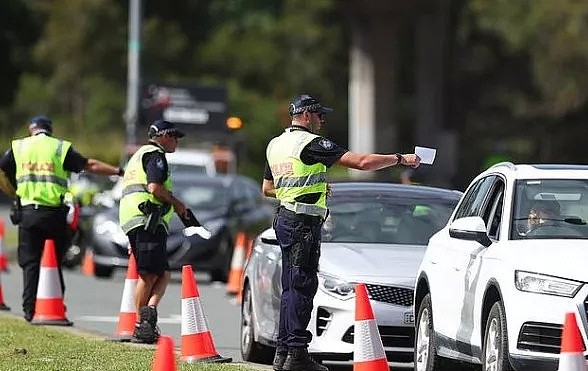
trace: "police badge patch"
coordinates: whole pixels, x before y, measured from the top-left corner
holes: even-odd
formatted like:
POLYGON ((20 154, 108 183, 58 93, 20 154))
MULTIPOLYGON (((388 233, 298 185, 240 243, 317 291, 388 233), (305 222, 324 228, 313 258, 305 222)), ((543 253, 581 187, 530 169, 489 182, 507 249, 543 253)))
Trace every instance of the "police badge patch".
POLYGON ((328 150, 332 148, 333 148, 333 142, 325 138, 323 138, 319 140, 319 144, 324 148, 328 150))
POLYGON ((156 167, 160 169, 164 169, 164 164, 162 159, 157 159, 156 163, 156 167))

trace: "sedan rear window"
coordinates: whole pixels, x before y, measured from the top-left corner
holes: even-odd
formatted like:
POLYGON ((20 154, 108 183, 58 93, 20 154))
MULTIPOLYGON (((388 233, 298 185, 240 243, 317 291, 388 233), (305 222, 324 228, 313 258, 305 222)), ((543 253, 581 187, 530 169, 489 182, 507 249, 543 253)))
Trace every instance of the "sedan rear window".
POLYGON ((430 198, 414 198, 406 197, 402 198, 384 194, 367 194, 362 192, 356 193, 347 192, 342 195, 333 196, 329 201, 329 207, 330 213, 323 226, 323 242, 373 243, 417 245, 426 245, 430 237, 445 225, 458 201, 430 198))

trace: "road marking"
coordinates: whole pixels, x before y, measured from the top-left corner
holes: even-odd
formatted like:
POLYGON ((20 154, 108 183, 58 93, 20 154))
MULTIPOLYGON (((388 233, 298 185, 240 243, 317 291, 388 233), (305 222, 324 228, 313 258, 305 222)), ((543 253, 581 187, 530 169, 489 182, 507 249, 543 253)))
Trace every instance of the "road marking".
MULTIPOLYGON (((81 316, 74 319, 78 321, 93 322, 100 322, 117 323, 119 320, 119 318, 114 316, 81 316)), ((181 324, 181 315, 171 315, 170 317, 158 318, 158 324, 181 324)))

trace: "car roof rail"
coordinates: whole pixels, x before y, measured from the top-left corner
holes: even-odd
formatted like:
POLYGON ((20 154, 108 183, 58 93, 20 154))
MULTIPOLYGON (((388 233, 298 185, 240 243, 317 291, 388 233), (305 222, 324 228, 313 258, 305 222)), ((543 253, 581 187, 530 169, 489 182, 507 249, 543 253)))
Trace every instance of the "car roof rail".
POLYGON ((516 170, 516 169, 515 165, 511 162, 507 161, 503 162, 500 162, 495 164, 491 166, 490 167, 489 169, 506 166, 507 167, 511 170, 516 170))

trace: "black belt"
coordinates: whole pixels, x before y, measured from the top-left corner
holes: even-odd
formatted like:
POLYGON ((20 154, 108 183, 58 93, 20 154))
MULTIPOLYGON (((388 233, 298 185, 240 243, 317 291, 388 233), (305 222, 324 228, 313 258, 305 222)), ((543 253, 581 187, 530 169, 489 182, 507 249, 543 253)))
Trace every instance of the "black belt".
POLYGON ((35 204, 30 204, 22 206, 23 211, 24 210, 41 210, 58 211, 63 208, 61 207, 63 206, 50 206, 35 204))
POLYGON ((278 210, 278 213, 289 218, 300 220, 314 224, 319 224, 323 223, 323 218, 320 216, 306 214, 302 214, 296 213, 290 210, 289 210, 282 206, 280 206, 278 210))

